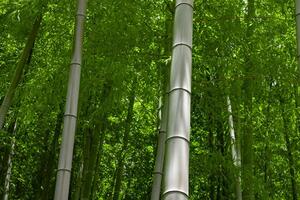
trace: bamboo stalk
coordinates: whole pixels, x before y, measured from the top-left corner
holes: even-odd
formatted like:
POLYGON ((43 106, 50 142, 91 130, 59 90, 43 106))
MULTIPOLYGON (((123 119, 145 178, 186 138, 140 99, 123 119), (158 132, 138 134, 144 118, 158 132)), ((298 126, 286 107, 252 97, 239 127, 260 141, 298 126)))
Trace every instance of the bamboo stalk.
POLYGON ((22 78, 22 75, 24 71, 24 69, 27 63, 30 58, 31 53, 33 49, 34 45, 42 19, 42 14, 39 14, 36 18, 31 31, 28 38, 25 46, 22 53, 19 61, 18 61, 16 69, 12 80, 8 90, 1 105, 0 110, 0 130, 3 129, 6 116, 8 112, 10 106, 11 106, 16 89, 22 78))
POLYGON ((164 175, 164 179, 163 200, 187 200, 189 193, 188 189, 189 187, 189 149, 190 115, 191 87, 192 52, 192 38, 193 6, 193 0, 177 0, 175 7, 174 34, 172 59, 170 79, 168 122, 166 145, 166 151, 164 175))
POLYGON ((126 156, 127 148, 129 144, 130 140, 130 135, 131 125, 133 120, 134 114, 134 110, 135 96, 137 85, 137 80, 135 76, 134 82, 133 80, 131 91, 129 97, 129 101, 126 119, 125 124, 125 128, 123 138, 123 143, 121 151, 119 154, 117 164, 118 162, 116 169, 116 178, 114 187, 113 200, 118 200, 120 196, 122 182, 123 176, 124 164, 126 156))
POLYGON ((15 122, 13 130, 13 134, 12 138, 13 137, 11 146, 11 150, 8 158, 8 168, 6 173, 4 189, 4 193, 3 200, 8 200, 9 195, 10 183, 11 179, 12 163, 12 158, 14 154, 15 148, 15 137, 17 125, 17 122, 15 122))
POLYGON ((62 140, 58 167, 54 200, 66 200, 68 199, 71 174, 74 140, 75 134, 77 117, 78 101, 79 96, 80 76, 82 57, 83 34, 84 28, 84 24, 87 4, 87 0, 78 0, 75 31, 74 43, 73 52, 73 57, 71 61, 69 79, 67 96, 65 112, 64 119, 64 124, 62 140))
POLYGON ((230 98, 231 97, 227 96, 227 103, 229 116, 228 118, 230 133, 231 142, 232 154, 233 161, 238 171, 238 175, 236 179, 236 199, 238 200, 242 200, 242 196, 241 181, 241 158, 240 149, 238 148, 234 126, 233 120, 231 103, 230 98))
POLYGON ((164 103, 161 107, 160 105, 159 114, 160 122, 157 147, 157 152, 154 170, 153 173, 153 180, 152 187, 151 200, 159 200, 160 198, 161 182, 162 184, 163 169, 165 150, 165 142, 166 136, 168 107, 168 99, 167 94, 164 99, 164 103))

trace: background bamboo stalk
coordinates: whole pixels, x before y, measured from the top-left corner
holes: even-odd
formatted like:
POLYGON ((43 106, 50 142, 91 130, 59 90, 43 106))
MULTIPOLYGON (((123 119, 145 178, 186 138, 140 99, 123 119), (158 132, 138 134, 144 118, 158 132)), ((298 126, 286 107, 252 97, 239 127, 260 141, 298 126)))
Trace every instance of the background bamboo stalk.
POLYGON ((168 95, 166 94, 165 96, 163 105, 160 106, 159 114, 160 122, 158 138, 157 147, 157 152, 153 174, 153 180, 152 187, 151 200, 159 200, 160 198, 161 185, 162 183, 163 169, 165 150, 165 144, 167 124, 168 104, 168 95))
POLYGON ((15 122, 13 131, 12 140, 11 148, 8 160, 8 167, 5 179, 4 192, 3 200, 8 200, 9 195, 10 183, 11 179, 12 165, 12 158, 14 154, 15 148, 15 142, 16 142, 14 137, 15 137, 17 125, 17 122, 15 122))
POLYGON ((12 104, 13 98, 15 94, 16 89, 22 78, 22 75, 24 71, 24 69, 29 59, 30 59, 31 53, 33 50, 34 44, 41 24, 42 18, 42 14, 39 14, 36 18, 31 31, 28 38, 19 61, 18 61, 16 69, 12 80, 8 90, 0 107, 0 130, 3 129, 4 124, 7 113, 11 104, 12 104))
POLYGON ((229 116, 228 118, 230 133, 231 142, 232 154, 233 161, 238 171, 236 179, 236 196, 237 200, 242 200, 242 196, 241 179, 241 161, 239 145, 236 143, 238 142, 235 131, 234 126, 232 112, 232 108, 230 98, 231 97, 227 96, 227 103, 229 116))

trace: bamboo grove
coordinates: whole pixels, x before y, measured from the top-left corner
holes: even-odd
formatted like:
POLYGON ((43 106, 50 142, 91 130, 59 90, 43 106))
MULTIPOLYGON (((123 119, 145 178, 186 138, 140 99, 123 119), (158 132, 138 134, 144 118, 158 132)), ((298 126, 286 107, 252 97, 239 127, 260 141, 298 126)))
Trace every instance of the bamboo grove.
POLYGON ((201 199, 220 200, 237 199, 252 200, 256 199, 299 200, 300 174, 300 52, 300 0, 291 1, 275 0, 226 0, 222 1, 190 0, 127 0, 117 1, 79 0, 75 1, 57 0, 1 0, 0 6, 0 193, 2 200, 147 200, 196 200, 201 199))

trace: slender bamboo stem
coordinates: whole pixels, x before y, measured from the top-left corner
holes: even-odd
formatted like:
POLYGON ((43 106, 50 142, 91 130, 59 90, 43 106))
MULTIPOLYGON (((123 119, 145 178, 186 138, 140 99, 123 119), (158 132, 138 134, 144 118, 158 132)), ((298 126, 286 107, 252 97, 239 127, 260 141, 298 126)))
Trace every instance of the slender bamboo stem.
POLYGON ((24 48, 19 61, 18 62, 13 78, 6 94, 2 103, 0 107, 0 130, 3 129, 4 124, 6 116, 8 112, 9 108, 12 103, 15 92, 19 83, 20 83, 24 69, 27 63, 30 58, 38 32, 42 19, 42 13, 36 17, 36 18, 31 31, 27 40, 27 42, 24 48))
POLYGON ((135 101, 136 85, 136 77, 133 82, 129 98, 129 102, 126 119, 125 123, 125 127, 123 139, 123 145, 120 153, 119 156, 116 169, 116 179, 114 187, 113 200, 118 200, 120 195, 121 189, 122 180, 123 176, 124 164, 126 156, 127 147, 129 143, 130 139, 130 135, 131 125, 134 115, 134 105, 135 101))
POLYGON ((294 161, 292 144, 290 136, 291 129, 290 128, 290 117, 291 113, 289 113, 289 109, 286 108, 287 103, 284 99, 284 97, 280 99, 281 115, 283 122, 283 131, 287 153, 288 164, 289 168, 291 184, 291 190, 292 198, 293 200, 297 200, 298 199, 297 184, 296 174, 297 174, 295 166, 295 161, 294 161))
POLYGON ((236 179, 236 199, 238 200, 242 200, 242 196, 241 181, 241 164, 240 149, 238 148, 234 126, 232 112, 232 108, 230 98, 231 97, 227 96, 227 103, 229 115, 228 119, 230 132, 231 141, 232 155, 233 161, 238 171, 238 175, 236 179))
POLYGON ((98 181, 97 178, 100 172, 95 170, 99 168, 97 164, 101 159, 102 150, 105 137, 106 121, 109 109, 104 109, 107 102, 111 100, 112 84, 111 80, 106 80, 103 85, 102 93, 99 100, 103 105, 101 114, 99 116, 99 120, 96 121, 95 127, 86 132, 86 142, 85 146, 83 150, 84 154, 83 170, 82 174, 81 195, 80 200, 91 199, 94 194, 93 187, 94 183, 98 181))
POLYGON ((165 142, 166 136, 168 107, 168 99, 167 94, 164 101, 164 105, 160 106, 159 113, 160 122, 158 138, 157 151, 156 159, 153 174, 153 180, 152 187, 151 200, 159 200, 160 198, 160 193, 162 180, 163 172, 164 157, 165 151, 165 142))
MULTIPOLYGON (((297 52, 298 68, 298 69, 300 73, 300 0, 295 0, 295 4, 296 10, 295 8, 296 22, 296 31, 297 47, 297 52)), ((298 80, 300 75, 300 74, 299 72, 298 75, 298 80)))
POLYGON ((4 193, 3 200, 8 200, 9 195, 10 183, 11 179, 12 163, 12 158, 14 154, 15 146, 15 137, 17 125, 17 122, 15 122, 13 132, 13 136, 11 137, 13 137, 11 146, 11 150, 8 158, 8 168, 6 173, 4 189, 4 193))
MULTIPOLYGON (((155 164, 153 175, 153 179, 151 196, 151 200, 158 200, 160 199, 163 174, 164 161, 165 151, 165 144, 167 127, 168 103, 169 99, 168 98, 169 84, 170 66, 168 62, 167 64, 161 65, 159 73, 158 73, 161 78, 160 90, 162 98, 160 99, 159 106, 159 121, 157 149, 155 164)), ((170 14, 166 14, 165 27, 164 50, 166 55, 171 54, 171 41, 170 32, 173 32, 169 29, 172 27, 172 23, 171 19, 174 17, 172 11, 170 14)), ((167 9, 169 8, 169 4, 167 4, 167 9)))

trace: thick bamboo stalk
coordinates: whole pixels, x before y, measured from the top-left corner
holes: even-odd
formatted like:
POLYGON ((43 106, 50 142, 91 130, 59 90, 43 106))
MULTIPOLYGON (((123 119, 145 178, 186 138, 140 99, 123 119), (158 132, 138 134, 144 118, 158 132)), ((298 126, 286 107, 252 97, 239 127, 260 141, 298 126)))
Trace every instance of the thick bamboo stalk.
POLYGON ((193 6, 193 0, 177 0, 175 6, 175 12, 173 46, 170 80, 169 103, 167 136, 166 141, 166 152, 164 174, 164 179, 163 200, 187 200, 189 193, 188 189, 189 187, 189 143, 190 121, 191 82, 192 56, 192 38, 193 6))
POLYGON ((241 181, 241 163, 240 150, 238 147, 236 137, 233 120, 231 102, 229 96, 227 96, 227 103, 229 115, 228 119, 230 132, 231 141, 232 155, 233 161, 238 171, 238 175, 236 179, 236 199, 238 200, 242 200, 242 196, 241 181))
POLYGON ((28 38, 25 46, 21 55, 20 59, 17 64, 16 70, 8 90, 1 105, 0 110, 0 130, 3 128, 6 116, 10 106, 12 103, 15 92, 18 85, 22 78, 22 75, 24 71, 24 69, 27 63, 30 58, 38 32, 42 19, 42 14, 41 14, 36 17, 36 18, 31 31, 28 38))
POLYGON ((82 55, 83 36, 85 16, 86 12, 87 0, 78 0, 78 5, 77 10, 75 32, 73 55, 72 62, 71 60, 69 79, 67 96, 65 112, 64 119, 64 123, 62 141, 59 160, 57 175, 55 193, 54 200, 68 200, 71 172, 72 162, 74 141, 75 135, 77 115, 78 103, 80 80, 80 75, 82 55))

